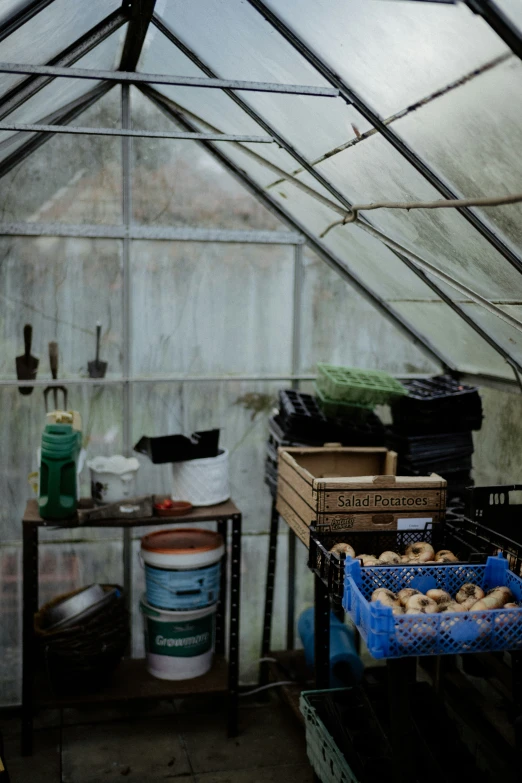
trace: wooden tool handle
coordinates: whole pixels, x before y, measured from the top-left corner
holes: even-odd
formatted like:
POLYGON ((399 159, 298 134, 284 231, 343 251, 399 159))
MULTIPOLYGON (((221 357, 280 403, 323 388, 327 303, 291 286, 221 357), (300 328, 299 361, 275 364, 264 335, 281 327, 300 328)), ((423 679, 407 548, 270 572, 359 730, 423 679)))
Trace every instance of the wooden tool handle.
POLYGON ((29 323, 24 326, 24 336, 25 356, 27 359, 30 355, 32 342, 32 327, 29 323))
POLYGON ((99 360, 100 345, 101 335, 101 323, 97 323, 96 330, 96 362, 100 361, 99 360))
POLYGON ((49 358, 52 376, 56 381, 58 373, 58 342, 49 342, 49 358))

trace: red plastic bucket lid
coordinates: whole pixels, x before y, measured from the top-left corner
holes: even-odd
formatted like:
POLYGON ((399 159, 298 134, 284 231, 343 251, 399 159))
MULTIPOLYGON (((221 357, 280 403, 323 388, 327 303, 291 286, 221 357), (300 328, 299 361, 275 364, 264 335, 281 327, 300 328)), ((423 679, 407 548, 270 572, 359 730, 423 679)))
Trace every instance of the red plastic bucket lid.
POLYGON ((177 528, 179 529, 161 530, 150 533, 143 537, 141 543, 142 550, 165 554, 193 554, 197 552, 208 552, 223 546, 223 540, 221 535, 215 532, 196 528, 177 528))

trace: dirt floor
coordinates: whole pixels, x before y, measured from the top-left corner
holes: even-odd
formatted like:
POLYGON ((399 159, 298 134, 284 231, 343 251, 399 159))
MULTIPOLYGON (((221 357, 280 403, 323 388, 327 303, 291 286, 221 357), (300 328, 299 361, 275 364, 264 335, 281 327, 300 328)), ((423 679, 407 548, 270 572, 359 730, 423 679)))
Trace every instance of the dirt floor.
POLYGON ((146 783, 178 779, 182 783, 301 783, 312 780, 312 771, 307 759, 303 729, 289 709, 274 696, 268 703, 253 703, 253 698, 243 700, 240 715, 241 734, 235 739, 226 739, 225 711, 221 702, 200 698, 183 702, 165 702, 124 709, 64 710, 61 726, 59 711, 41 712, 35 723, 34 755, 28 758, 20 757, 20 720, 15 717, 1 720, 6 762, 12 783, 100 783, 125 780, 146 783))

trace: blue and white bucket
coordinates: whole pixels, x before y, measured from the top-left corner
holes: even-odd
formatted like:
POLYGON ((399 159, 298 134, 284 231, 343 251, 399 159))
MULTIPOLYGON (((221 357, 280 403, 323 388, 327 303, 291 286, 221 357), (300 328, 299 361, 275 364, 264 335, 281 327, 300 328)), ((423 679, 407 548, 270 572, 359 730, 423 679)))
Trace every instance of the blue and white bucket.
POLYGON ((150 606, 171 611, 200 609, 215 604, 219 597, 221 573, 221 560, 225 551, 222 537, 215 532, 199 529, 180 528, 153 532, 143 537, 141 544, 141 559, 145 570, 146 592, 146 601, 150 606))

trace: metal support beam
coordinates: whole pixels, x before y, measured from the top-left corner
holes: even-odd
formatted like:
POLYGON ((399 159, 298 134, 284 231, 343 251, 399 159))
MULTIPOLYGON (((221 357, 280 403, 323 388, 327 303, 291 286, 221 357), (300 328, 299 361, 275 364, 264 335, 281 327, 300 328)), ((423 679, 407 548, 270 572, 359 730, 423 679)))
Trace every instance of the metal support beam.
MULTIPOLYGON (((48 66, 67 66, 75 63, 122 26, 129 19, 123 10, 118 9, 78 39, 71 45, 49 61, 48 66)), ((33 75, 16 86, 0 99, 0 121, 6 117, 27 100, 52 81, 53 76, 43 76, 33 75)))
MULTIPOLYGON (((343 80, 313 51, 274 13, 268 8, 262 0, 247 0, 296 50, 302 56, 333 86, 339 89, 339 94, 348 104, 352 104, 405 159, 440 193, 447 199, 459 198, 459 195, 446 185, 421 157, 417 155, 395 132, 392 128, 384 124, 382 120, 348 84, 343 80)), ((490 229, 470 207, 460 207, 458 211, 513 267, 522 273, 522 258, 506 245, 502 239, 490 229)))
MULTIPOLYGON (((114 87, 108 84, 100 84, 81 97, 76 99, 60 109, 43 118, 42 123, 57 121, 61 124, 70 123, 79 116, 114 87)), ((52 134, 46 133, 38 133, 31 136, 12 153, 0 162, 0 179, 45 143, 52 138, 52 134)), ((18 133, 17 135, 0 143, 0 148, 8 145, 18 138, 18 133)))
MULTIPOLYGON (((132 314, 131 269, 131 241, 128 235, 123 238, 122 267, 122 336, 123 356, 122 367, 124 376, 130 377, 132 370, 131 352, 132 348, 132 314)), ((132 171, 131 148, 132 140, 128 137, 122 137, 122 214, 124 226, 128 229, 132 222, 132 171)), ((130 456, 132 452, 132 406, 133 390, 130 382, 126 381, 123 386, 123 446, 125 456, 130 456)), ((123 546, 123 569, 125 597, 127 608, 130 614, 132 606, 132 549, 131 528, 124 529, 123 546)), ((129 85, 123 85, 121 92, 121 123, 123 129, 131 129, 131 116, 130 89, 129 85)))
MULTIPOLYGON (((226 91, 228 95, 272 136, 311 176, 342 204, 349 210, 351 204, 344 196, 302 156, 282 137, 269 125, 242 99, 232 91, 226 91)), ((410 262, 404 255, 392 250, 399 259, 408 266, 411 271, 425 281, 432 290, 470 326, 505 358, 509 355, 477 324, 430 279, 426 277, 418 267, 410 262)), ((153 21, 156 27, 176 46, 202 70, 210 76, 215 76, 214 72, 177 36, 169 26, 155 15, 153 21)), ((337 204, 327 199, 321 194, 317 193, 299 180, 287 175, 286 178, 318 200, 338 212, 342 212, 342 208, 337 204)), ((245 148, 246 154, 254 154, 249 149, 245 148)), ((366 224, 371 226, 371 221, 365 220, 366 224)), ((164 102, 170 100, 163 97, 164 102)), ((168 104, 172 109, 172 101, 168 104)), ((344 94, 345 101, 349 102, 344 94)))
MULTIPOLYGON (((305 227, 259 186, 249 175, 233 162, 212 142, 198 142, 206 149, 276 216, 284 223, 305 236, 311 249, 376 308, 416 345, 428 355, 430 359, 448 370, 458 370, 451 360, 444 356, 423 336, 419 333, 383 299, 376 294, 354 273, 305 227)), ((168 117, 186 130, 194 130, 194 126, 180 113, 173 110, 166 98, 151 87, 140 87, 141 91, 168 117)))
POLYGON ((466 0, 466 4, 472 12, 482 17, 504 42, 521 60, 522 58, 522 33, 503 11, 499 7, 493 0, 466 0))
POLYGON ((53 2, 55 0, 32 0, 17 11, 9 15, 0 26, 0 42, 15 32, 21 27, 28 22, 37 14, 53 2))
POLYGON ((56 134, 54 133, 119 137, 150 138, 185 140, 204 140, 227 141, 258 143, 272 143, 273 139, 268 136, 223 134, 209 133, 167 132, 140 130, 131 130, 100 127, 89 127, 60 125, 35 124, 0 122, 0 131, 38 132, 56 134))
POLYGON ((130 0, 130 20, 125 40, 119 68, 120 71, 135 71, 140 57, 147 32, 154 10, 156 0, 130 0))
POLYGON ((158 226, 120 225, 113 226, 108 225, 43 223, 27 222, 25 223, 0 223, 0 236, 21 236, 38 237, 42 236, 90 238, 97 239, 119 239, 198 242, 285 245, 304 244, 305 238, 300 234, 288 231, 213 229, 184 227, 176 228, 158 226))
POLYGON ((197 88, 228 89, 247 91, 292 94, 325 97, 338 97, 338 90, 334 88, 236 80, 228 79, 209 78, 102 70, 0 62, 0 73, 25 74, 55 78, 65 78, 110 81, 118 83, 139 84, 156 84, 193 87, 197 88))

